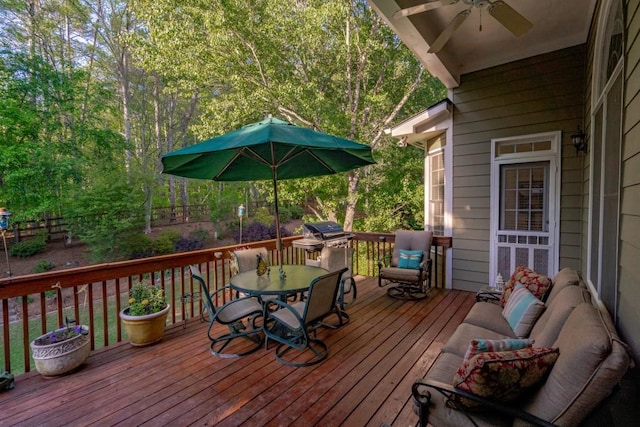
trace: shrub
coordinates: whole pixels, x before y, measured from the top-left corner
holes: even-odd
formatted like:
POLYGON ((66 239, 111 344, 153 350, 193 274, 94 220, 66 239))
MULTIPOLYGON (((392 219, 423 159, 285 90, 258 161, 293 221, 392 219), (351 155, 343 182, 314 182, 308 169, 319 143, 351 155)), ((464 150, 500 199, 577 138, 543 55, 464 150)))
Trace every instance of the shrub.
MULTIPOLYGON (((254 222, 244 230, 242 238, 243 243, 274 239, 277 237, 275 223, 271 223, 270 227, 258 222, 254 222)), ((286 237, 292 235, 285 228, 281 226, 280 228, 281 232, 281 237, 286 237)), ((238 239, 239 235, 236 235, 236 239, 238 239)))
POLYGON ((290 209, 285 206, 283 206, 279 208, 279 218, 281 223, 285 223, 289 222, 292 218, 292 214, 290 209))
POLYGON ((57 266, 50 261, 46 260, 40 260, 34 267, 34 272, 37 273, 41 273, 52 270, 57 266))
MULTIPOLYGON (((275 222, 269 228, 269 235, 272 237, 269 237, 273 239, 277 237, 275 222)), ((281 225, 280 228, 280 233, 281 237, 286 237, 291 236, 291 233, 281 225)))
POLYGON ((152 252, 156 255, 161 255, 174 253, 176 243, 180 240, 182 236, 178 231, 174 230, 167 230, 161 234, 158 238, 153 241, 152 248, 152 252))
POLYGON ((171 239, 161 236, 156 239, 152 241, 152 248, 151 252, 155 255, 161 255, 170 254, 174 252, 175 243, 171 239))
POLYGON ((189 238, 182 238, 176 242, 175 247, 175 252, 185 252, 203 249, 204 245, 202 241, 189 238))
POLYGON ((289 207, 289 209, 291 214, 291 218, 294 219, 302 219, 302 218, 304 214, 304 209, 302 206, 294 205, 293 205, 289 207))
POLYGON ((10 255, 22 258, 27 258, 32 256, 36 254, 45 252, 46 248, 46 244, 44 240, 38 239, 32 239, 19 242, 12 245, 10 251, 10 255))
POLYGON ((169 240, 175 243, 176 242, 181 238, 182 238, 180 231, 171 229, 169 229, 164 231, 160 234, 158 238, 161 238, 169 240))
POLYGON ((256 211, 253 218, 254 222, 256 222, 264 225, 267 226, 273 222, 275 218, 271 215, 266 207, 261 207, 256 210, 256 211))
MULTIPOLYGON (((254 222, 243 230, 242 238, 242 242, 245 243, 257 241, 267 240, 271 239, 268 226, 262 223, 258 222, 254 222)), ((239 238, 239 234, 240 233, 236 232, 236 240, 240 239, 239 238)))
POLYGON ((209 232, 206 230, 201 228, 197 228, 197 229, 189 233, 189 238, 193 240, 198 240, 202 242, 209 238, 209 232))
POLYGON ((153 256, 153 241, 148 237, 142 234, 134 232, 132 232, 122 236, 118 243, 117 252, 125 259, 138 259, 153 256))

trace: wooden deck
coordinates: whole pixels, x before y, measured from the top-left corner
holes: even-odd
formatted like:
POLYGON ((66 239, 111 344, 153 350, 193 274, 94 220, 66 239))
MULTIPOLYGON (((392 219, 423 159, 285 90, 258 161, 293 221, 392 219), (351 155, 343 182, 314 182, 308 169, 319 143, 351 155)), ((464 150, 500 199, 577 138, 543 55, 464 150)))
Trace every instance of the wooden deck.
POLYGON ((329 357, 319 365, 303 368, 286 367, 274 360, 274 345, 242 358, 222 359, 210 355, 205 324, 193 319, 184 330, 181 326, 170 328, 161 343, 143 348, 136 348, 124 343, 93 352, 84 366, 72 375, 45 380, 34 371, 17 377, 15 389, 0 394, 0 425, 52 426, 123 425, 218 425, 222 426, 255 425, 285 426, 336 425, 354 426, 390 424, 404 426, 416 424, 409 392, 414 379, 423 376, 436 358, 441 347, 465 316, 475 300, 473 293, 433 289, 426 300, 406 302, 389 298, 372 278, 358 278, 358 301, 348 309, 352 321, 338 330, 322 329, 318 334, 329 346, 329 357))

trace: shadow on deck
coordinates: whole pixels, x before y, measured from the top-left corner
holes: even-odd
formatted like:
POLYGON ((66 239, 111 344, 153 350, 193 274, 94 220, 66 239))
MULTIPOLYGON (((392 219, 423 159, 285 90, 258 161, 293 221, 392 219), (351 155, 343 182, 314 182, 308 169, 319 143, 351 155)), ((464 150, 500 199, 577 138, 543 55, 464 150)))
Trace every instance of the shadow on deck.
POLYGON ((45 425, 49 426, 88 425, 207 425, 236 426, 240 425, 307 426, 317 424, 325 426, 344 425, 353 426, 391 424, 400 426, 413 425, 417 419, 413 413, 410 389, 414 380, 425 375, 441 348, 475 302, 474 293, 433 289, 426 300, 404 302, 387 297, 385 289, 378 288, 374 278, 359 277, 358 282, 358 301, 348 309, 352 322, 337 330, 323 329, 317 333, 329 346, 329 357, 319 365, 303 368, 281 366, 274 358, 274 345, 245 357, 234 359, 219 359, 210 354, 205 324, 193 318, 184 330, 180 325, 168 329, 162 342, 149 347, 135 348, 124 342, 93 352, 84 367, 72 374, 54 379, 44 379, 35 372, 17 376, 15 389, 0 394, 1 425, 45 425))

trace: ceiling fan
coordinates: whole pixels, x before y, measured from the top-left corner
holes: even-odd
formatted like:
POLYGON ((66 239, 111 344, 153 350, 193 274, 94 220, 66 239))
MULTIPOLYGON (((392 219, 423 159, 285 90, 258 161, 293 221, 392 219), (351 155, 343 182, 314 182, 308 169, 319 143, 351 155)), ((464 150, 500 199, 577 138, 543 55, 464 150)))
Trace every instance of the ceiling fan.
POLYGON ((422 4, 398 10, 394 15, 394 18, 405 17, 442 7, 455 4, 461 1, 469 7, 457 14, 453 19, 431 45, 427 53, 435 53, 441 50, 455 32, 471 13, 473 8, 484 9, 508 30, 516 36, 520 36, 524 34, 532 28, 533 24, 505 2, 501 0, 492 1, 488 0, 433 0, 422 4))

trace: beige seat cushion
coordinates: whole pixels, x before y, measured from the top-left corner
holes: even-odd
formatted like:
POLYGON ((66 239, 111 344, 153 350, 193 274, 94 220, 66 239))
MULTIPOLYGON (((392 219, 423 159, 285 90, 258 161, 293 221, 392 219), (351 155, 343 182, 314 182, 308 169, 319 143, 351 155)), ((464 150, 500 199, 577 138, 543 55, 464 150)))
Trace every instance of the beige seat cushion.
MULTIPOLYGON (((465 318, 463 323, 466 323, 484 328, 509 337, 513 332, 506 319, 502 315, 503 307, 498 304, 491 302, 476 302, 465 318)), ((485 338, 483 337, 475 337, 478 338, 485 338)))
POLYGON ((509 335, 498 333, 478 326, 465 323, 461 323, 457 328, 445 345, 442 347, 442 352, 455 354, 460 357, 464 356, 471 340, 480 338, 485 339, 498 340, 508 338, 517 338, 511 330, 509 335))
POLYGON ((578 425, 598 403, 607 396, 621 379, 630 366, 630 356, 625 345, 618 338, 607 314, 603 313, 591 304, 583 303, 574 309, 565 323, 555 344, 560 349, 560 354, 545 383, 523 406, 524 410, 558 425, 565 426, 578 425))

